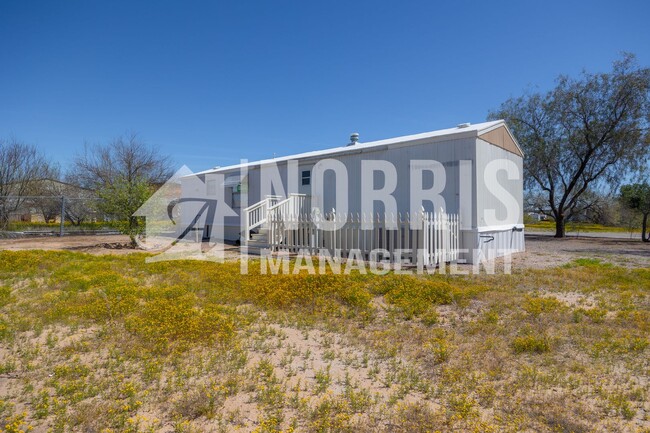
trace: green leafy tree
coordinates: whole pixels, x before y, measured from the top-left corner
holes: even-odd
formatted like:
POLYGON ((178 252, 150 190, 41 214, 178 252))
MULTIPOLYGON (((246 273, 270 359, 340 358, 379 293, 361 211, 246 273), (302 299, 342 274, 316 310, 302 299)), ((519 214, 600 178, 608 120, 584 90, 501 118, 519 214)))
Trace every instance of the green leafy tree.
POLYGON ((102 212, 113 217, 124 233, 130 236, 132 245, 136 246, 136 238, 143 229, 143 221, 138 217, 134 217, 133 213, 153 194, 155 188, 163 184, 172 174, 171 163, 168 157, 160 155, 157 149, 144 143, 134 133, 124 137, 119 137, 105 145, 86 146, 83 154, 77 156, 70 176, 74 177, 81 186, 96 191, 100 199, 98 206, 102 212))
POLYGON ((620 197, 625 206, 640 213, 642 217, 642 230, 641 237, 643 242, 650 242, 650 237, 647 233, 647 227, 648 217, 650 214, 650 186, 647 182, 623 185, 620 190, 620 197))
POLYGON ((106 214, 114 216, 117 219, 116 224, 120 231, 129 236, 133 247, 137 246, 136 238, 144 232, 144 224, 143 217, 132 216, 140 207, 152 194, 152 186, 146 179, 138 177, 130 180, 123 177, 119 177, 112 182, 102 187, 97 192, 100 199, 99 205, 99 209, 106 214))
POLYGON ((650 145, 650 137, 648 125, 650 118, 650 69, 639 67, 633 55, 627 53, 622 60, 615 62, 611 72, 595 74, 584 72, 580 78, 559 77, 555 88, 545 93, 531 93, 505 101, 499 109, 489 114, 490 119, 502 118, 506 120, 524 151, 525 186, 527 190, 545 198, 539 211, 554 218, 556 226, 555 237, 565 237, 565 223, 594 207, 598 194, 589 193, 609 190, 628 174, 642 168, 650 145))

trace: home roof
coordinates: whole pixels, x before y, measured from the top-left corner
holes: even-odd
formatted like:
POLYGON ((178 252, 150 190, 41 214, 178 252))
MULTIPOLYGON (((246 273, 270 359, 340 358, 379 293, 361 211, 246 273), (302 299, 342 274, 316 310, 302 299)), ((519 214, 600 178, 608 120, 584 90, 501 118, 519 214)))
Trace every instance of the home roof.
POLYGON ((475 124, 462 124, 455 127, 428 132, 363 143, 359 142, 353 145, 346 145, 322 150, 306 152, 287 156, 250 162, 206 170, 195 174, 199 175, 211 173, 222 173, 245 167, 249 168, 293 160, 319 159, 325 157, 336 156, 345 154, 360 153, 380 150, 384 148, 412 144, 417 144, 434 141, 442 141, 452 138, 460 138, 477 137, 504 126, 520 152, 521 150, 506 125, 504 119, 475 124))

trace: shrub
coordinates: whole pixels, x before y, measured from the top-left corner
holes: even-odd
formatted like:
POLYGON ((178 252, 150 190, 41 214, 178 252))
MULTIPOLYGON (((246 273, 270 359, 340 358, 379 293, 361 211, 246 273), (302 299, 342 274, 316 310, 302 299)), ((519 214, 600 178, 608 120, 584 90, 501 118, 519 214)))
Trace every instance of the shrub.
POLYGON ((403 433, 409 432, 415 432, 422 433, 434 431, 432 426, 443 425, 445 421, 442 418, 441 414, 436 413, 431 406, 425 402, 417 402, 413 403, 401 403, 397 405, 395 419, 391 422, 395 427, 392 431, 403 433))
POLYGON ((371 295, 365 288, 365 284, 355 281, 353 277, 345 277, 333 275, 288 275, 284 274, 274 275, 268 275, 250 274, 242 278, 243 291, 239 294, 247 301, 251 301, 262 307, 278 309, 285 309, 291 307, 302 307, 307 308, 314 312, 327 312, 343 307, 348 307, 354 310, 361 310, 368 309, 371 295))
POLYGON ((165 350, 174 346, 182 351, 192 344, 209 344, 217 342, 226 342, 234 336, 234 322, 231 316, 235 314, 232 309, 211 305, 206 305, 202 308, 197 307, 195 296, 188 294, 173 298, 162 298, 149 301, 136 313, 126 318, 125 324, 128 331, 153 345, 156 350, 165 350))
POLYGON ((421 320, 423 324, 427 326, 431 326, 438 323, 439 319, 439 315, 435 309, 436 308, 430 307, 426 312, 421 315, 421 320))
POLYGON ((342 398, 332 397, 328 395, 319 402, 313 409, 309 415, 310 417, 309 431, 326 433, 327 432, 348 432, 352 433, 356 430, 351 423, 353 412, 346 400, 342 398))
POLYGON ((515 337, 512 343, 512 347, 516 353, 534 353, 538 354, 542 353, 549 352, 551 348, 550 342, 548 337, 543 335, 541 336, 529 335, 521 336, 515 337))
POLYGON ((449 405, 451 410, 455 413, 458 418, 463 419, 473 417, 478 415, 478 412, 476 408, 477 402, 472 398, 466 394, 462 393, 452 394, 449 399, 449 405))
POLYGON ((582 317, 585 316, 589 318, 592 322, 597 324, 599 323, 603 323, 605 319, 608 311, 600 308, 583 309, 585 308, 579 308, 574 310, 573 314, 575 322, 580 322, 582 317))
POLYGON ((452 302, 454 289, 449 283, 428 279, 402 275, 392 275, 386 277, 384 281, 381 281, 379 291, 385 293, 386 300, 397 307, 404 315, 408 319, 422 314, 429 311, 433 305, 448 304, 452 302))
POLYGON ((538 316, 544 313, 551 313, 563 310, 567 307, 563 303, 555 298, 551 297, 528 297, 525 301, 522 307, 525 311, 534 316, 538 316))
POLYGON ((3 429, 2 431, 5 433, 24 433, 31 432, 34 428, 26 422, 27 414, 28 413, 24 412, 6 418, 2 421, 3 429))
POLYGON ((204 416, 209 419, 214 418, 218 408, 222 404, 223 396, 214 389, 206 386, 202 386, 197 389, 190 390, 174 401, 174 413, 184 418, 195 419, 201 416, 204 416))
POLYGON ((595 343, 593 347, 593 355, 597 357, 604 352, 611 354, 621 355, 630 354, 639 354, 646 350, 650 345, 650 341, 646 338, 628 334, 624 334, 615 338, 605 338, 595 343))
POLYGON ((439 328, 434 334, 434 336, 424 343, 423 347, 427 353, 431 355, 434 364, 440 364, 445 362, 449 359, 452 349, 452 348, 444 332, 439 328))
POLYGON ((2 285, 0 285, 0 307, 2 307, 10 303, 11 299, 11 287, 2 285))
POLYGON ((0 318, 0 341, 2 341, 10 336, 11 334, 10 328, 8 323, 1 317, 0 318))

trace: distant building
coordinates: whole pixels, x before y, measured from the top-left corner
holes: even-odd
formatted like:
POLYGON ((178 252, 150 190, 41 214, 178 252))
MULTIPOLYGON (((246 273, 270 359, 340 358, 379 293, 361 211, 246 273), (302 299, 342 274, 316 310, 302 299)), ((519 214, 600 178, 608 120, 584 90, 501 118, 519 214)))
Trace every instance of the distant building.
POLYGON ((92 190, 62 181, 53 179, 41 179, 33 182, 28 188, 29 196, 23 200, 23 202, 19 209, 9 215, 9 222, 57 223, 61 220, 61 197, 65 197, 70 213, 75 209, 77 214, 80 213, 79 207, 89 207, 83 212, 89 220, 96 219, 96 212, 91 208, 96 196, 92 190))

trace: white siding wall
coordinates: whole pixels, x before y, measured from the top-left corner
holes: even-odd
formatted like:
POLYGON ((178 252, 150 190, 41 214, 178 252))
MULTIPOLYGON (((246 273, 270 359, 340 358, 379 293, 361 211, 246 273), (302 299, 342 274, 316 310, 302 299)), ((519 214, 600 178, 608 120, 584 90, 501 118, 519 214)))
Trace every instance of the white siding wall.
POLYGON ((512 230, 487 231, 479 232, 478 249, 482 251, 483 256, 489 258, 490 254, 494 254, 494 257, 501 257, 509 251, 514 252, 525 251, 524 234, 523 230, 519 231, 510 229, 512 230))
MULTIPOLYGON (((519 250, 524 250, 523 232, 512 231, 512 227, 523 225, 523 180, 508 180, 502 171, 497 179, 516 199, 520 207, 520 213, 502 225, 509 227, 491 227, 487 225, 484 216, 485 209, 495 209, 497 218, 501 219, 505 217, 505 207, 501 201, 491 193, 484 181, 483 173, 488 162, 497 159, 505 159, 515 162, 523 177, 523 162, 522 158, 480 139, 472 138, 461 139, 393 146, 379 150, 340 155, 333 157, 344 163, 348 172, 348 212, 361 213, 361 161, 373 159, 390 161, 395 165, 398 175, 397 187, 393 194, 396 199, 398 212, 405 214, 410 211, 410 188, 409 165, 411 160, 420 159, 436 160, 444 165, 446 172, 446 186, 443 193, 448 213, 459 213, 459 160, 470 160, 472 165, 472 178, 468 179, 472 186, 470 218, 466 221, 461 220, 461 247, 471 251, 462 258, 471 263, 474 249, 513 247, 519 250), (479 232, 489 233, 495 237, 494 241, 487 243, 479 232)), ((261 201, 261 172, 259 167, 248 168, 248 195, 242 194, 242 208, 261 201)), ((325 177, 323 207, 326 212, 335 207, 335 180, 330 171, 325 177)), ((312 195, 313 171, 309 187, 301 185, 300 177, 303 170, 312 170, 314 165, 319 160, 308 159, 299 161, 298 171, 297 192, 312 195)), ((278 167, 286 194, 287 190, 287 162, 279 162, 278 167)), ((238 233, 237 228, 240 222, 238 217, 226 219, 226 225, 235 227, 228 233, 238 233)), ((239 174, 238 169, 224 173, 226 177, 239 174)), ((425 203, 425 211, 436 211, 430 203, 425 203)), ((430 186, 432 180, 430 175, 425 177, 425 187, 430 186)), ((375 204, 374 212, 382 212, 382 204, 375 204)), ((235 208, 236 213, 240 213, 241 209, 235 208)), ((378 182, 380 187, 384 181, 378 182)), ((280 191, 272 191, 279 195, 280 191)))
MULTIPOLYGON (((504 160, 513 161, 519 169, 520 174, 523 178, 523 159, 517 155, 479 139, 478 138, 476 146, 477 202, 476 208, 477 212, 477 228, 489 228, 489 224, 485 221, 484 212, 488 209, 495 209, 497 218, 501 220, 506 217, 506 209, 500 198, 495 196, 491 191, 491 185, 486 184, 483 180, 485 168, 489 162, 496 160, 504 160)), ((523 224, 523 183, 522 179, 516 180, 508 180, 505 171, 499 171, 497 179, 499 184, 505 187, 516 199, 520 209, 520 212, 512 218, 499 224, 500 225, 510 225, 523 224)), ((505 168, 505 163, 500 165, 505 168)))
MULTIPOLYGON (((361 160, 384 160, 392 162, 396 167, 398 175, 398 182, 396 190, 393 194, 397 202, 398 212, 405 213, 410 211, 410 191, 409 164, 412 159, 426 159, 439 161, 446 169, 446 186, 443 194, 446 204, 448 213, 457 213, 459 209, 458 193, 459 159, 473 160, 475 140, 471 139, 461 139, 441 142, 397 147, 374 151, 336 156, 346 166, 348 174, 348 212, 361 212, 361 160)), ((257 203, 261 199, 260 188, 260 170, 257 166, 248 170, 248 179, 249 191, 248 198, 249 204, 257 203)), ((330 170, 325 175, 323 204, 324 210, 329 211, 335 206, 335 179, 330 170)), ((299 161, 298 177, 305 170, 312 170, 317 160, 299 161)), ((313 173, 310 186, 303 186, 298 180, 298 192, 312 195, 313 173)), ((286 190, 286 163, 279 163, 278 168, 286 190)), ((427 172, 425 176, 425 187, 429 186, 433 179, 427 172)), ((425 203, 426 210, 434 211, 431 204, 425 203)), ((382 204, 376 204, 375 212, 379 212, 382 204)), ((377 180, 379 187, 383 184, 382 180, 377 180)), ((470 224, 475 225, 473 220, 470 224)))
MULTIPOLYGON (((524 251, 525 247, 523 225, 523 159, 519 156, 477 138, 476 151, 476 165, 475 180, 476 200, 475 210, 477 223, 472 230, 462 235, 464 243, 462 247, 470 250, 477 249, 481 250, 486 258, 490 255, 500 256, 504 254, 505 250, 524 251), (499 171, 496 181, 506 189, 516 200, 519 206, 519 212, 506 220, 506 208, 501 199, 493 194, 490 183, 484 181, 484 174, 487 164, 495 160, 505 160, 514 162, 519 171, 520 179, 514 180, 508 180, 505 171, 499 171), (489 224, 485 217, 486 209, 494 209, 496 213, 496 218, 503 221, 496 226, 489 224)), ((473 254, 469 253, 466 258, 470 263, 473 259, 473 254)), ((507 163, 501 163, 500 167, 505 167, 507 163)))

